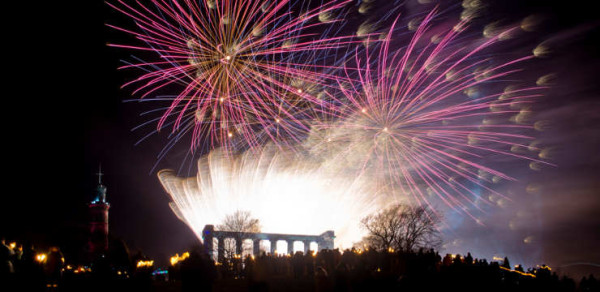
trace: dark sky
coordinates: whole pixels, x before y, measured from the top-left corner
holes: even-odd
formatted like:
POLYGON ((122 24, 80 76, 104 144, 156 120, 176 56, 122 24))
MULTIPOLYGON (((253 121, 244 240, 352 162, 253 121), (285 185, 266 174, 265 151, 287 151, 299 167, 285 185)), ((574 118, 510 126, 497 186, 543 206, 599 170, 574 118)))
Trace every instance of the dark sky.
MULTIPOLYGON (((107 42, 120 42, 127 38, 106 27, 105 23, 128 26, 127 20, 110 9, 103 1, 45 1, 12 4, 2 10, 10 21, 4 26, 3 51, 5 66, 3 109, 5 168, 5 190, 1 204, 2 220, 0 232, 11 238, 34 238, 49 244, 60 241, 64 233, 77 227, 98 179, 94 175, 101 162, 111 207, 110 220, 111 233, 153 257, 165 261, 169 255, 182 251, 195 242, 194 234, 169 210, 168 200, 152 169, 165 142, 164 136, 153 137, 137 146, 133 145, 148 131, 131 132, 132 128, 146 120, 138 115, 144 106, 137 103, 122 103, 131 97, 130 90, 118 88, 133 76, 117 69, 122 59, 131 60, 131 52, 106 46, 107 42)), ((586 1, 512 1, 492 1, 496 8, 496 17, 527 16, 529 11, 542 13, 548 17, 540 40, 552 39, 555 44, 555 53, 545 66, 559 76, 556 88, 548 97, 547 106, 538 114, 553 121, 553 130, 546 134, 557 150, 553 161, 559 166, 531 176, 529 180, 545 186, 543 197, 526 200, 535 215, 528 226, 536 230, 541 260, 558 265, 580 262, 600 263, 600 215, 600 179, 600 138, 598 83, 598 17, 586 1)), ((159 164, 158 168, 177 168, 182 160, 183 150, 177 149, 159 164)), ((473 229, 467 226, 456 231, 470 243, 464 247, 478 249, 473 229)), ((495 234, 488 229, 477 234, 495 234)))

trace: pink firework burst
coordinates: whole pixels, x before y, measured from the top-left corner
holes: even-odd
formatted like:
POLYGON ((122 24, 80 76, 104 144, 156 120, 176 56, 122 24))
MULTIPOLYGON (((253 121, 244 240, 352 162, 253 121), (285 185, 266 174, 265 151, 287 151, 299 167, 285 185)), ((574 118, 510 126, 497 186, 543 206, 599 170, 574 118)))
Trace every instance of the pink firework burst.
POLYGON ((338 165, 349 165, 361 176, 372 176, 379 188, 378 193, 403 194, 415 203, 429 205, 439 200, 451 208, 473 217, 471 208, 481 209, 482 204, 491 204, 485 193, 508 199, 490 186, 500 180, 515 180, 510 175, 498 168, 494 161, 511 158, 548 164, 527 155, 511 152, 513 147, 525 147, 534 138, 528 134, 533 127, 518 120, 520 115, 526 114, 528 105, 540 96, 541 86, 505 87, 507 78, 521 71, 517 66, 534 57, 528 56, 497 62, 484 53, 515 30, 509 29, 488 39, 464 37, 469 20, 461 21, 451 28, 436 26, 434 20, 437 10, 433 9, 420 23, 409 40, 402 48, 395 50, 391 45, 394 40, 396 21, 379 47, 366 43, 367 51, 355 53, 355 65, 363 70, 346 70, 347 76, 359 81, 339 85, 341 93, 338 98, 337 121, 316 125, 315 136, 320 137, 320 145, 311 145, 312 149, 330 149, 327 156, 338 165))
POLYGON ((220 147, 233 150, 259 146, 266 140, 280 143, 286 137, 295 136, 299 130, 309 131, 305 122, 309 107, 323 104, 316 96, 293 85, 297 83, 324 86, 340 78, 328 73, 334 67, 314 59, 315 52, 333 52, 344 45, 354 42, 350 36, 327 37, 323 35, 323 25, 337 21, 318 22, 319 15, 337 13, 350 1, 329 1, 325 4, 295 12, 291 10, 290 0, 274 1, 244 0, 202 1, 180 0, 151 0, 149 5, 137 1, 134 6, 120 0, 108 5, 134 20, 139 30, 133 31, 110 25, 114 29, 128 33, 143 41, 142 45, 111 44, 111 46, 155 53, 161 58, 155 61, 126 65, 121 68, 142 68, 145 73, 126 84, 136 86, 134 93, 139 93, 143 99, 164 90, 176 90, 157 125, 158 130, 171 125, 173 132, 192 132, 192 151, 205 143, 212 148, 220 147))

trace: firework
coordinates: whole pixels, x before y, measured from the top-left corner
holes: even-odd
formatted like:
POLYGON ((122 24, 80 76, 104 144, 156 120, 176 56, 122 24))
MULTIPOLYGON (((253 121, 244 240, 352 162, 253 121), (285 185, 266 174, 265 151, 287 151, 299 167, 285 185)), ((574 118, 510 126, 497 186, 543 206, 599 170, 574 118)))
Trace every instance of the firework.
POLYGON ((509 28, 483 39, 464 37, 469 21, 467 16, 451 28, 436 27, 434 19, 438 10, 433 10, 416 24, 413 18, 406 26, 415 33, 398 50, 393 47, 397 18, 381 45, 371 51, 368 44, 365 51, 356 53, 354 62, 359 70, 346 70, 348 79, 359 81, 339 86, 340 92, 334 122, 313 124, 313 132, 307 143, 309 149, 316 152, 325 151, 329 164, 345 172, 352 168, 356 177, 368 177, 376 181, 378 192, 410 197, 413 203, 429 205, 440 202, 453 209, 472 216, 472 207, 480 209, 483 204, 494 204, 481 193, 491 193, 505 200, 510 200, 489 186, 501 180, 515 180, 493 164, 504 159, 521 159, 538 167, 548 163, 527 155, 511 152, 511 148, 525 146, 532 141, 529 106, 539 97, 543 82, 527 87, 505 87, 507 78, 521 71, 516 66, 534 57, 528 56, 506 60, 496 61, 484 53, 515 31, 509 28))
MULTIPOLYGON (((240 149, 261 145, 264 141, 279 142, 287 137, 296 135, 298 128, 310 129, 305 124, 307 107, 322 105, 323 101, 293 83, 327 86, 340 77, 330 73, 336 67, 326 63, 336 59, 335 50, 353 42, 350 36, 326 37, 331 25, 343 17, 338 17, 348 1, 328 1, 322 5, 293 4, 288 1, 231 0, 217 1, 180 1, 152 0, 150 7, 139 2, 134 6, 118 0, 113 4, 107 4, 134 20, 138 28, 137 32, 110 25, 110 27, 131 34, 143 43, 139 45, 110 44, 111 46, 156 53, 160 60, 126 65, 121 68, 139 68, 147 72, 125 85, 137 86, 134 92, 141 94, 142 98, 158 95, 160 100, 168 99, 171 103, 157 120, 157 130, 172 125, 173 132, 192 132, 192 151, 206 142, 211 148, 240 149), (159 92, 178 92, 167 96, 159 92)), ((177 141, 183 136, 175 134, 177 141)))
MULTIPOLYGON (((416 205, 426 205, 439 210, 440 204, 471 217, 479 223, 475 211, 485 211, 486 205, 506 206, 510 198, 495 190, 494 184, 515 180, 505 169, 515 159, 536 172, 549 163, 542 160, 551 157, 553 149, 541 149, 538 141, 534 140, 535 132, 547 128, 547 122, 533 120, 532 106, 555 77, 549 74, 527 85, 514 86, 514 79, 519 79, 521 68, 536 56, 494 55, 491 50, 517 34, 517 29, 494 23, 475 33, 469 29, 470 19, 478 14, 480 7, 473 3, 456 24, 437 20, 438 10, 405 20, 402 26, 400 18, 395 19, 388 31, 382 32, 383 23, 366 20, 355 30, 360 43, 341 69, 343 77, 324 73, 336 71, 335 66, 323 66, 317 72, 307 69, 313 66, 277 62, 280 69, 251 69, 270 77, 256 91, 243 98, 247 103, 256 98, 267 103, 257 110, 246 108, 252 112, 237 121, 232 116, 218 121, 236 121, 236 127, 212 127, 210 137, 220 137, 227 128, 227 136, 238 136, 258 150, 233 157, 227 155, 228 149, 213 152, 199 160, 197 177, 180 178, 173 171, 163 170, 157 175, 172 199, 171 208, 200 238, 204 224, 218 224, 227 215, 239 210, 249 210, 260 220, 265 232, 317 234, 330 229, 336 230, 338 246, 346 247, 360 238, 357 220, 389 204, 407 200, 416 205), (290 136, 290 150, 285 152, 275 137, 290 136), (274 146, 264 147, 257 141, 274 140, 274 146), (307 138, 296 133, 308 131, 307 138)), ((196 101, 199 107, 224 104, 226 100, 209 100, 196 101)), ((326 23, 337 20, 321 8, 319 22, 326 23)), ((225 83, 230 90, 241 90, 246 83, 225 83)), ((305 60, 314 58, 314 52, 301 54, 305 60)), ((260 29, 255 35, 267 35, 269 30, 260 29)), ((196 126, 198 110, 194 109, 192 115, 196 126)), ((294 47, 297 41, 281 47, 294 47)), ((318 42, 311 45, 317 47, 327 42, 318 42)), ((532 186, 527 192, 540 190, 532 186)), ((346 42, 344 37, 335 44, 346 42)))
POLYGON ((318 162, 312 162, 306 157, 300 157, 294 152, 280 151, 276 146, 261 148, 259 156, 254 152, 247 152, 241 156, 233 157, 219 151, 214 151, 198 161, 198 174, 194 177, 185 178, 179 177, 171 170, 163 170, 157 174, 165 189, 172 199, 171 207, 175 214, 191 228, 200 239, 205 224, 218 224, 228 215, 240 210, 248 210, 260 221, 263 232, 298 234, 319 234, 327 230, 336 230, 336 246, 351 247, 352 243, 361 237, 361 231, 356 228, 360 219, 384 205, 383 197, 375 194, 365 181, 358 180, 348 181, 346 176, 340 176, 331 172, 318 162))

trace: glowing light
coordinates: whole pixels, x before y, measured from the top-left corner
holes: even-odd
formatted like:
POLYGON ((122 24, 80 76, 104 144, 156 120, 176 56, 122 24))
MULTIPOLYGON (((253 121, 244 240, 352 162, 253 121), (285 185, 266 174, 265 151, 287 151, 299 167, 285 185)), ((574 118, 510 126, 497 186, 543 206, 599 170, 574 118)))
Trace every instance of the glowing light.
POLYGON ((536 267, 539 269, 551 271, 552 270, 551 267, 547 266, 548 265, 543 265, 541 266, 537 265, 536 267))
POLYGON ((43 253, 41 253, 36 255, 36 261, 40 263, 45 263, 47 258, 47 255, 43 253))
POLYGON ((153 267, 154 263, 154 261, 152 260, 139 260, 136 265, 137 268, 148 268, 153 267))
POLYGON ((533 51, 533 55, 536 57, 540 58, 547 57, 551 54, 551 51, 549 47, 546 43, 542 43, 536 47, 533 51))
POLYGON ((385 205, 392 198, 374 195, 373 190, 367 187, 367 183, 358 179, 348 183, 347 178, 336 175, 327 164, 315 163, 313 159, 306 158, 290 159, 298 155, 266 147, 260 154, 248 152, 238 157, 229 157, 223 153, 214 151, 198 161, 198 173, 196 177, 184 178, 177 177, 173 171, 163 170, 157 173, 161 183, 173 201, 170 205, 175 214, 191 228, 199 238, 202 238, 202 230, 206 224, 219 224, 227 215, 239 210, 249 210, 261 223, 263 232, 318 235, 327 230, 334 230, 336 234, 335 247, 351 247, 353 242, 361 239, 363 231, 355 227, 360 225, 358 220, 385 205))
POLYGON ((519 274, 523 276, 527 276, 529 277, 536 278, 536 275, 529 273, 527 273, 515 270, 510 269, 502 266, 498 267, 503 270, 519 274))
POLYGON ((91 272, 91 268, 86 266, 78 266, 77 268, 73 269, 73 273, 77 274, 82 273, 84 273, 91 272))
POLYGON ((535 238, 534 236, 528 236, 522 241, 527 244, 532 244, 534 242, 535 238))
POLYGON ((182 261, 186 260, 190 256, 189 252, 184 252, 180 257, 179 254, 176 253, 175 256, 171 257, 170 260, 171 265, 175 266, 177 264, 182 261))

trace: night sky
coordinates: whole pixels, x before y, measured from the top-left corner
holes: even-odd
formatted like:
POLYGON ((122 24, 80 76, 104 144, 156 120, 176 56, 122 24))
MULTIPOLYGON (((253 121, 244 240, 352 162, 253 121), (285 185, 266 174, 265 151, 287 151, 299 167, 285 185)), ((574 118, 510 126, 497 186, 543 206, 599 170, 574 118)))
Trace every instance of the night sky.
MULTIPOLYGON (((148 131, 130 131, 146 120, 138 115, 151 105, 122 101, 134 98, 129 89, 120 89, 121 85, 133 77, 132 73, 117 70, 121 60, 132 60, 132 52, 106 46, 107 42, 117 43, 128 40, 126 36, 106 27, 105 23, 127 26, 132 24, 99 0, 13 4, 2 11, 10 20, 4 27, 3 47, 5 68, 3 108, 5 188, 2 201, 0 233, 9 238, 29 238, 47 245, 61 242, 66 233, 81 227, 81 219, 97 183, 96 173, 101 162, 110 204, 110 230, 113 235, 124 240, 131 249, 139 249, 164 264, 171 254, 185 250, 197 240, 187 226, 176 218, 168 206, 169 199, 155 175, 157 169, 180 167, 188 144, 179 145, 153 169, 166 140, 166 132, 135 145, 148 131)), ((597 72, 599 68, 598 45, 599 19, 589 1, 511 1, 486 1, 495 5, 495 17, 508 18, 539 12, 548 17, 538 38, 555 43, 553 56, 542 64, 540 70, 558 74, 556 84, 544 100, 539 116, 552 122, 551 130, 544 132, 545 139, 552 142, 556 167, 524 175, 523 186, 534 183, 543 188, 541 192, 519 200, 520 207, 528 214, 525 227, 534 237, 536 263, 563 266, 582 262, 600 265, 600 155, 600 104, 597 72)), ((462 223, 453 234, 463 239, 455 248, 486 257, 494 251, 504 251, 509 257, 524 258, 521 245, 524 235, 509 231, 505 225, 516 212, 497 213, 498 226, 479 227, 462 223), (492 248, 489 242, 495 242, 499 247, 492 248)))

